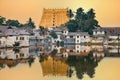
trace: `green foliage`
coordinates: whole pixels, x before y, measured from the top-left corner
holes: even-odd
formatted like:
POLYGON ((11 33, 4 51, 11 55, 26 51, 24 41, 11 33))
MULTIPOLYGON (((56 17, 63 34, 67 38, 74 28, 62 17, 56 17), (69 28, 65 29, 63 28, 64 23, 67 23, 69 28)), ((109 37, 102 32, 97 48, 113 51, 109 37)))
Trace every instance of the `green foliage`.
POLYGON ((33 21, 32 22, 32 18, 29 18, 29 19, 25 25, 31 28, 35 28, 35 25, 33 21))
POLYGON ((73 12, 70 8, 68 11, 68 14, 67 14, 69 18, 75 17, 74 16, 73 12))
POLYGON ((94 9, 91 8, 87 13, 87 18, 90 19, 94 19, 95 17, 94 9))
POLYGON ((86 15, 83 8, 78 8, 76 13, 75 20, 79 22, 79 21, 86 20, 86 15))
POLYGON ((50 34, 54 39, 58 38, 57 34, 53 31, 51 31, 50 34))
POLYGON ((59 47, 60 43, 61 42, 57 41, 56 45, 59 47))
POLYGON ((70 32, 75 32, 78 28, 78 24, 76 20, 70 20, 66 25, 70 32))
POLYGON ((32 65, 32 63, 34 63, 35 58, 31 57, 32 58, 29 58, 28 62, 30 68, 32 65))
POLYGON ((0 17, 0 25, 3 25, 6 20, 6 18, 1 16, 0 17))
POLYGON ((13 44, 13 48, 14 47, 20 46, 20 42, 15 42, 15 44, 13 44))
POLYGON ((45 28, 42 26, 39 27, 41 31, 44 31, 45 28))
POLYGON ((73 31, 79 30, 84 32, 88 32, 91 36, 92 34, 92 30, 96 28, 94 27, 99 27, 98 22, 95 18, 95 14, 94 9, 90 9, 90 10, 86 12, 85 13, 83 8, 78 8, 76 12, 76 14, 74 18, 75 19, 73 19, 66 23, 66 25, 70 32, 75 32, 73 31))
POLYGON ((31 18, 30 17, 26 24, 23 24, 18 21, 19 20, 14 20, 10 19, 6 20, 6 18, 1 16, 0 17, 0 25, 10 26, 14 26, 20 28, 20 27, 31 28, 35 28, 35 25, 31 18))
POLYGON ((6 21, 6 25, 9 26, 14 26, 19 27, 20 25, 19 21, 17 20, 13 20, 9 19, 6 21))
POLYGON ((19 53, 21 51, 17 48, 13 48, 14 53, 19 53))
MULTIPOLYGON (((95 73, 95 69, 98 65, 98 61, 94 61, 96 60, 93 55, 92 53, 93 53, 91 50, 87 56, 69 56, 66 61, 67 64, 75 69, 76 75, 78 78, 79 79, 83 79, 84 78, 84 74, 86 74, 91 78, 93 78, 95 73)), ((69 75, 67 76, 72 77, 73 76, 71 71, 68 72, 69 75)))
POLYGON ((60 46, 64 47, 64 41, 61 41, 60 44, 60 46))
POLYGON ((42 34, 45 34, 45 28, 42 26, 39 27, 39 28, 42 34))
POLYGON ((56 49, 54 49, 50 54, 52 55, 50 56, 55 56, 57 54, 58 50, 56 49))

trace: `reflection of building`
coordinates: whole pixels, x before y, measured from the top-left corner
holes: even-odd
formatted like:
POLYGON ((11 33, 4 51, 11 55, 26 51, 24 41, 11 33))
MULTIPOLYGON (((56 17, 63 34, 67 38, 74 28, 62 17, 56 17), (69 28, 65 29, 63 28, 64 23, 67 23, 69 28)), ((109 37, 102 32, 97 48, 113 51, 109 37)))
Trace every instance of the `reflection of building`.
POLYGON ((66 52, 70 55, 82 55, 80 56, 84 55, 82 56, 88 55, 91 49, 91 47, 90 46, 78 45, 65 45, 65 52, 66 52))
POLYGON ((24 59, 29 58, 30 54, 29 56, 29 48, 22 48, 20 49, 15 49, 17 50, 10 49, 6 50, 4 49, 0 49, 0 58, 3 59, 14 59, 12 60, 20 59, 24 59))
POLYGON ((40 26, 43 26, 48 28, 49 27, 55 26, 59 26, 67 22, 68 20, 69 22, 69 17, 67 15, 68 9, 67 8, 65 9, 43 9, 43 12, 42 17, 40 22, 40 26))
POLYGON ((109 46, 108 49, 107 53, 104 55, 107 57, 120 57, 120 47, 118 46, 109 46))
POLYGON ((55 75, 53 76, 57 75, 62 76, 66 76, 67 74, 68 69, 69 67, 64 61, 64 60, 57 58, 53 57, 55 58, 53 58, 49 56, 47 59, 42 62, 41 63, 43 72, 43 76, 51 75, 55 75))
POLYGON ((0 64, 7 65, 9 67, 14 67, 20 63, 22 64, 23 63, 30 63, 31 65, 32 61, 30 60, 34 59, 32 57, 28 59, 19 59, 21 60, 17 59, 16 60, 8 59, 0 59, 0 64))
POLYGON ((92 53, 94 58, 97 60, 95 61, 101 61, 105 56, 105 51, 103 46, 98 45, 94 45, 90 47, 92 47, 92 50, 90 50, 94 53, 92 53))
POLYGON ((107 34, 109 39, 109 43, 117 43, 118 41, 118 37, 120 37, 119 33, 120 35, 120 27, 105 27, 107 28, 102 28, 106 31, 106 35, 107 34))
POLYGON ((31 66, 31 65, 34 61, 34 57, 33 56, 29 54, 29 48, 23 48, 19 49, 13 49, 15 50, 11 49, 6 49, 8 50, 4 49, 0 49, 0 64, 7 65, 9 67, 14 67, 20 63, 29 63, 29 66, 31 66))
POLYGON ((103 43, 105 40, 105 33, 104 29, 103 29, 99 27, 98 27, 94 29, 93 32, 93 36, 92 43, 103 43))
POLYGON ((18 63, 18 61, 14 60, 0 60, 0 64, 5 64, 9 67, 13 67, 17 65, 18 63))

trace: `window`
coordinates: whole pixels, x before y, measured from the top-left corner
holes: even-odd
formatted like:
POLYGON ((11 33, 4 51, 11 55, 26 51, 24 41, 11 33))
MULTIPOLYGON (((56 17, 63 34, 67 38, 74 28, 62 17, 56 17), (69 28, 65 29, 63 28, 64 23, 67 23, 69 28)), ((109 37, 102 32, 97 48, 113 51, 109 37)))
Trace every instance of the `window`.
POLYGON ((65 52, 67 52, 66 49, 65 52))
POLYGON ((97 30, 95 33, 97 34, 97 30))
POLYGON ((83 51, 86 52, 86 50, 83 51))
POLYGON ((18 58, 18 55, 16 55, 16 58, 18 58))
POLYGON ((86 36, 83 37, 86 38, 86 36))
POLYGON ((73 38, 73 36, 70 36, 70 38, 73 38))
POLYGON ((76 41, 79 42, 79 40, 76 41))
POLYGON ((53 25, 54 27, 54 24, 53 25))
POLYGON ((20 57, 24 57, 24 53, 22 53, 21 52, 20 57))
POLYGON ((1 40, 0 43, 1 45, 1 40))
POLYGON ((70 52, 73 52, 73 50, 70 50, 70 52))
POLYGON ((18 40, 18 37, 16 37, 16 40, 18 40))
POLYGON ((20 39, 21 40, 22 40, 21 36, 20 39))
POLYGON ((79 38, 79 36, 76 37, 79 38))
POLYGON ((20 40, 24 40, 24 37, 20 37, 20 40))
POLYGON ((22 40, 24 40, 24 37, 22 37, 22 40))

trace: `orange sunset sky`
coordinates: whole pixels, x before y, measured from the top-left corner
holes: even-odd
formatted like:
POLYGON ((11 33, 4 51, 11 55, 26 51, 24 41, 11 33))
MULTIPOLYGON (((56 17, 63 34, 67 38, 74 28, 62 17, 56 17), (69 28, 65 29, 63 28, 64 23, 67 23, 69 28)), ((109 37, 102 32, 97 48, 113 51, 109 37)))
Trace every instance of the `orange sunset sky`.
POLYGON ((81 7, 85 9, 85 11, 89 10, 91 8, 95 9, 96 17, 96 18, 99 22, 99 24, 103 27, 120 27, 120 0, 0 0, 0 16, 6 17, 8 19, 14 19, 18 20, 22 23, 25 23, 28 19, 30 17, 32 18, 36 25, 37 26, 39 25, 42 13, 43 8, 68 8, 66 7, 73 9, 74 11, 78 8, 81 7))

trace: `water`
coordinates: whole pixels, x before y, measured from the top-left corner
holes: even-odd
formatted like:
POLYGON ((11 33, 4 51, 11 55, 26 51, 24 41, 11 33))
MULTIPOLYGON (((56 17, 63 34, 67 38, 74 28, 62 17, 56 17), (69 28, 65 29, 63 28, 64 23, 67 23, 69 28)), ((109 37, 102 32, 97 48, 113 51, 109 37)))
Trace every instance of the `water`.
POLYGON ((117 46, 94 46, 74 45, 67 45, 63 47, 59 47, 52 45, 48 45, 50 46, 45 45, 44 47, 40 46, 33 46, 28 48, 12 49, 0 49, 0 80, 119 80, 120 78, 119 73, 120 75, 120 58, 119 47, 117 46))

